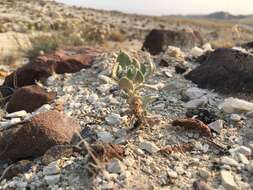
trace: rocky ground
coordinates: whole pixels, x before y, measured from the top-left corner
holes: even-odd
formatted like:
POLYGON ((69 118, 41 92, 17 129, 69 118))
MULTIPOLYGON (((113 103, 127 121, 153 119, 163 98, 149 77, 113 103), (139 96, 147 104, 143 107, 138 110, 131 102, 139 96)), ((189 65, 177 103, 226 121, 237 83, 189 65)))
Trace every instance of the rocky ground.
MULTIPOLYGON (((238 48, 215 49, 214 44, 206 43, 215 38, 211 35, 215 31, 220 36, 215 39, 219 42, 222 35, 220 31, 227 32, 231 26, 226 23, 215 27, 208 20, 206 24, 183 20, 179 22, 166 17, 158 18, 99 11, 66 6, 50 1, 2 1, 1 11, 2 36, 14 31, 20 35, 30 36, 38 33, 60 35, 66 23, 75 24, 78 30, 83 23, 86 27, 92 23, 98 28, 102 25, 108 27, 109 35, 98 32, 99 36, 89 44, 85 35, 79 35, 77 39, 84 42, 80 44, 64 44, 55 51, 47 53, 42 48, 37 56, 20 63, 2 65, 1 75, 3 83, 0 89, 2 96, 2 105, 0 127, 0 189, 164 189, 187 189, 206 190, 211 189, 244 190, 253 188, 253 131, 252 127, 253 103, 251 104, 253 64, 253 59, 249 45, 238 48), (145 119, 147 126, 143 128, 134 128, 134 121, 129 111, 130 107, 118 85, 112 80, 112 70, 117 61, 118 49, 124 49, 131 57, 139 60, 143 65, 150 57, 156 65, 156 72, 146 79, 144 89, 140 90, 141 97, 149 95, 155 99, 145 108, 148 113, 145 119), (112 40, 112 31, 121 31, 122 39, 112 40), (52 26, 59 24, 59 18, 64 24, 56 30, 52 30, 52 26), (149 33, 149 37, 144 38, 153 27, 159 30, 149 33), (141 51, 142 45, 153 55, 141 51), (196 27, 201 29, 196 33, 196 27), (77 23, 74 22, 81 15, 77 23)), ((232 41, 236 43, 247 41, 253 34, 242 29, 243 37, 232 41)), ((13 51, 12 47, 3 46, 4 51, 13 51)))

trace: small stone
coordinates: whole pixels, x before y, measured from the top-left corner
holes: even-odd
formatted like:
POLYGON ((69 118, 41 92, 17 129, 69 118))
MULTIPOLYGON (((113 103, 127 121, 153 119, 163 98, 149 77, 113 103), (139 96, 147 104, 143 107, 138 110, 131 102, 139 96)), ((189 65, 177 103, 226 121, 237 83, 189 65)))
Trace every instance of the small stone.
POLYGON ((196 47, 195 47, 193 48, 192 48, 190 52, 193 57, 198 57, 204 54, 204 50, 200 48, 196 47))
POLYGON ((168 170, 167 173, 169 177, 174 179, 178 178, 178 176, 177 172, 176 172, 172 170, 168 170))
POLYGON ((247 170, 251 173, 253 174, 253 161, 249 161, 251 162, 247 165, 247 170))
POLYGON ((231 114, 230 118, 232 121, 239 122, 242 118, 240 115, 236 114, 231 114))
POLYGON ((246 165, 250 163, 249 162, 248 158, 244 155, 240 153, 238 153, 237 157, 239 161, 240 162, 246 165))
POLYGON ((221 163, 224 164, 237 167, 238 165, 239 167, 239 163, 235 160, 231 158, 227 157, 223 157, 221 160, 221 163))
POLYGON ((8 114, 4 117, 9 118, 21 118, 19 117, 23 118, 26 117, 27 113, 25 110, 21 110, 23 111, 19 111, 8 114))
POLYGON ((172 78, 173 76, 171 72, 165 71, 164 73, 168 78, 172 78))
POLYGON ((58 166, 58 162, 56 161, 49 164, 49 165, 43 168, 43 175, 52 175, 60 173, 60 167, 58 166))
POLYGON ((199 174, 203 179, 207 179, 211 176, 210 172, 203 168, 199 169, 199 174))
POLYGON ((112 143, 114 140, 114 138, 112 134, 108 132, 98 132, 97 135, 99 140, 105 143, 112 143))
POLYGON ((207 153, 209 149, 209 145, 208 144, 204 144, 203 147, 203 149, 202 149, 204 153, 207 153))
POLYGON ((7 128, 13 125, 15 125, 21 122, 21 119, 19 118, 12 118, 11 120, 5 121, 0 122, 0 127, 5 128, 7 128))
POLYGON ((231 149, 228 151, 232 154, 235 154, 240 153, 246 156, 251 156, 252 153, 251 149, 245 146, 240 146, 240 147, 232 149, 231 149))
POLYGON ((97 94, 93 94, 88 97, 88 102, 92 104, 93 104, 97 103, 98 99, 98 95, 97 94))
POLYGON ((234 180, 234 178, 231 173, 231 172, 223 170, 221 172, 221 179, 223 187, 228 190, 237 190, 239 189, 237 185, 234 180))
POLYGON ((125 169, 125 167, 120 160, 116 159, 112 160, 109 164, 108 162, 107 168, 107 171, 110 173, 114 173, 118 174, 122 173, 125 169))
POLYGON ((45 176, 44 178, 48 185, 52 186, 53 185, 57 184, 60 180, 60 174, 58 175, 53 175, 45 176))
POLYGON ((150 153, 151 154, 158 152, 160 149, 153 143, 148 141, 144 141, 140 143, 139 147, 144 150, 150 153))
POLYGON ((222 130, 224 125, 224 121, 222 120, 218 120, 216 121, 209 124, 208 123, 208 127, 219 134, 220 134, 221 130, 222 130))
POLYGON ((108 115, 105 119, 109 125, 118 125, 122 123, 123 122, 123 118, 118 114, 113 114, 115 113, 108 115))
POLYGON ((204 90, 200 89, 196 87, 191 87, 193 88, 190 88, 185 91, 185 94, 189 99, 194 100, 192 99, 197 99, 207 94, 208 93, 204 90))
POLYGON ((208 102, 208 98, 204 97, 200 97, 202 98, 192 100, 184 104, 184 107, 188 109, 192 109, 197 108, 202 105, 206 104, 208 102))

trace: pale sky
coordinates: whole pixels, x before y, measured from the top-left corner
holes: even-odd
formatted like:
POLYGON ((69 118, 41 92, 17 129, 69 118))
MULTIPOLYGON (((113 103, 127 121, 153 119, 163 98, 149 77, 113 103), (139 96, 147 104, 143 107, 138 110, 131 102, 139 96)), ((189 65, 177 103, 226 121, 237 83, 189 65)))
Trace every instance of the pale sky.
POLYGON ((125 12, 131 13, 150 14, 160 15, 163 14, 167 15, 172 14, 206 14, 217 11, 227 11, 234 14, 253 14, 253 0, 58 0, 58 1, 76 5, 81 5, 87 7, 102 9, 109 10, 119 10, 125 12))

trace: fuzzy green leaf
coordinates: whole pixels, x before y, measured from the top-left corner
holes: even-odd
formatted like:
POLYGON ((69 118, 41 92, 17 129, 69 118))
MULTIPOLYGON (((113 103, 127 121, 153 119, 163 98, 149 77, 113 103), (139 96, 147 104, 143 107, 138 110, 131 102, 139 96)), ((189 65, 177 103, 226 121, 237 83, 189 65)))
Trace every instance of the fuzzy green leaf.
POLYGON ((127 72, 127 78, 131 80, 133 80, 135 78, 137 71, 135 68, 129 68, 127 72))
POLYGON ((132 62, 131 61, 130 57, 127 53, 123 52, 120 52, 120 53, 117 58, 117 61, 123 68, 129 65, 131 65, 132 62))
POLYGON ((127 92, 133 91, 134 87, 132 82, 126 77, 124 77, 120 79, 119 82, 119 87, 127 92))

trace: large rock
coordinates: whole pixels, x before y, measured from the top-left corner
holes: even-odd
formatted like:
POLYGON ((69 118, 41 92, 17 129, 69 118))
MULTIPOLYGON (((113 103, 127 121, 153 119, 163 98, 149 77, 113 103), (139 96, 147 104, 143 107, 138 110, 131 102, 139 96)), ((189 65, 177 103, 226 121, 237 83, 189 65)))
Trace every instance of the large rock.
POLYGON ((11 113, 14 112, 24 110, 28 112, 32 112, 41 107, 42 105, 47 104, 54 100, 56 96, 56 93, 54 92, 48 92, 44 89, 39 86, 35 85, 32 85, 28 86, 22 87, 15 91, 13 95, 11 97, 8 103, 7 108, 7 112, 11 113))
POLYGON ((0 132, 0 160, 16 160, 24 158, 40 156, 44 154, 48 149, 55 145, 67 144, 71 143, 75 134, 80 131, 80 126, 72 119, 56 111, 48 111, 50 112, 41 113, 33 117, 30 121, 26 121, 25 123, 19 124, 8 129, 0 132))
POLYGON ((249 54, 236 50, 232 49, 221 48, 216 50, 209 55, 206 59, 204 59, 200 66, 195 69, 185 76, 185 78, 190 80, 199 85, 199 87, 204 88, 214 89, 221 92, 226 93, 249 92, 253 92, 253 56, 249 54))
POLYGON ((94 59, 98 54, 103 52, 97 48, 93 47, 79 47, 77 48, 68 49, 62 50, 58 50, 52 53, 47 54, 39 56, 37 58, 30 60, 30 62, 17 70, 6 77, 3 85, 14 88, 15 87, 22 87, 22 86, 35 84, 35 81, 42 80, 47 78, 53 74, 54 72, 58 74, 68 73, 72 73, 77 72, 84 68, 90 67, 94 59))
POLYGON ((196 31, 188 30, 184 29, 179 31, 165 30, 161 30, 153 29, 147 36, 144 43, 142 48, 143 50, 147 50, 149 52, 153 55, 155 55, 165 51, 169 47, 167 46, 185 47, 183 48, 188 47, 188 48, 193 47, 197 45, 201 45, 203 43, 203 39, 201 37, 200 33, 196 31))

